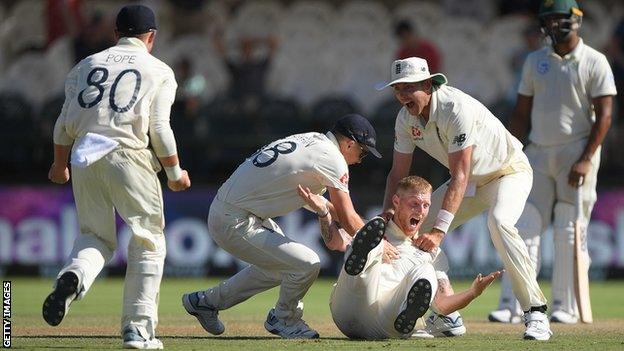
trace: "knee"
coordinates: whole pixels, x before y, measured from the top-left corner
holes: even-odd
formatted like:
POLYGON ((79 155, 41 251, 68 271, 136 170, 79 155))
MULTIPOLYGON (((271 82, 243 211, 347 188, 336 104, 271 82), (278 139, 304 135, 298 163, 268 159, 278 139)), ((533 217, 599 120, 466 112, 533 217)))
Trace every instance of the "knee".
POLYGON ((309 261, 307 265, 307 271, 311 274, 315 276, 319 274, 321 268, 320 259, 315 253, 313 260, 309 261))
MULTIPOLYGON (((545 229, 545 223, 548 223, 549 220, 545 220, 548 215, 544 213, 540 212, 538 208, 530 202, 527 202, 524 209, 522 214, 516 224, 516 226, 519 230, 521 235, 526 238, 530 238, 541 235, 541 234, 545 229)), ((549 211, 543 211, 549 213, 549 211)))
POLYGON ((316 253, 312 252, 306 259, 302 261, 299 270, 307 276, 318 276, 321 268, 320 259, 316 253))
POLYGON ((153 235, 150 239, 148 243, 146 238, 140 238, 134 235, 131 239, 128 246, 128 261, 143 261, 164 262, 166 254, 166 241, 164 235, 153 235))
POLYGON ((83 233, 78 236, 74 244, 72 256, 77 256, 75 257, 81 258, 85 252, 93 250, 101 255, 104 262, 108 262, 113 256, 115 248, 95 235, 86 233, 83 233))

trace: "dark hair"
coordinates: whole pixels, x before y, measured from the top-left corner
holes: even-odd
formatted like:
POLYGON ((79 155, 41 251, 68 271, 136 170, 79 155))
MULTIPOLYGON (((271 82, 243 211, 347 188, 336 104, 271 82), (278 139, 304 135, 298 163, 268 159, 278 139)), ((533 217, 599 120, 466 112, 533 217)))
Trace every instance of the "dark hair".
POLYGON ((407 20, 401 20, 395 25, 395 29, 394 33, 396 37, 400 37, 404 35, 410 33, 414 33, 414 29, 410 22, 407 20))

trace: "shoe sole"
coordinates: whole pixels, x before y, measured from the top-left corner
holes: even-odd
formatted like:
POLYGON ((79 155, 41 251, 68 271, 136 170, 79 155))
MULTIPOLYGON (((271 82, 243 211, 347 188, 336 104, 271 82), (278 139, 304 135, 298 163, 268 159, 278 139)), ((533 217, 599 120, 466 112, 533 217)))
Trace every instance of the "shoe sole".
POLYGON ((451 328, 450 330, 446 330, 439 333, 434 333, 432 334, 436 337, 458 337, 464 335, 466 332, 466 328, 462 325, 463 326, 451 328))
POLYGON ((155 344, 142 341, 129 341, 127 342, 123 342, 123 348, 126 349, 162 349, 164 348, 162 344, 162 343, 155 345, 155 344))
POLYGON ((368 253, 380 243, 385 232, 385 223, 383 219, 379 218, 374 218, 374 219, 365 224, 356 234, 353 241, 351 253, 347 258, 345 262, 344 268, 347 274, 354 276, 360 274, 363 270, 367 260, 368 253))
POLYGON ((42 308, 42 314, 45 321, 52 326, 56 326, 60 324, 68 310, 66 305, 68 298, 77 292, 79 280, 76 274, 72 272, 65 272, 57 281, 56 287, 54 290, 45 300, 42 308))
POLYGON ((225 330, 221 331, 222 332, 217 332, 209 330, 204 326, 200 317, 199 313, 196 312, 190 301, 189 294, 183 294, 182 298, 182 302, 183 306, 187 312, 189 314, 195 317, 205 331, 213 335, 219 335, 223 334, 225 330))
POLYGON ((577 324, 579 322, 577 321, 565 321, 558 319, 560 318, 555 317, 551 317, 550 320, 551 323, 557 323, 569 325, 577 324))
POLYGON ((412 332, 416 324, 417 319, 423 316, 429 308, 432 294, 430 281, 424 279, 419 279, 414 283, 407 296, 407 307, 399 314, 395 320, 394 325, 395 330, 400 333, 405 334, 412 332))

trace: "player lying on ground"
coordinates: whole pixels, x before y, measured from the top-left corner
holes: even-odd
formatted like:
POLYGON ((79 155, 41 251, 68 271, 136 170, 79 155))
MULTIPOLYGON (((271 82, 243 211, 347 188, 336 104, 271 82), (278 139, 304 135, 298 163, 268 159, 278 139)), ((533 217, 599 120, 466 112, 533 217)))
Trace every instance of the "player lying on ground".
MULTIPOLYGON (((415 176, 409 176, 400 181, 392 200, 395 208, 394 217, 388 222, 379 217, 373 219, 360 229, 351 243, 351 237, 342 231, 330 215, 319 218, 323 240, 328 247, 345 249, 348 254, 331 296, 330 305, 333 319, 340 330, 349 338, 364 339, 404 338, 412 335, 417 320, 430 308, 438 313, 449 314, 466 306, 483 292, 503 271, 495 271, 484 277, 480 273, 467 291, 451 295, 437 294, 437 279, 432 262, 439 250, 432 253, 422 251, 413 245, 412 240, 416 239, 421 224, 429 211, 432 187, 425 179, 415 176)), ((319 213, 327 212, 326 200, 308 189, 300 187, 299 192, 310 208, 319 213)))
POLYGON ((328 190, 333 206, 324 208, 325 212, 316 212, 321 217, 331 216, 339 219, 342 225, 351 236, 364 225, 363 221, 355 211, 349 195, 348 182, 348 165, 358 164, 368 152, 381 157, 375 148, 376 136, 374 128, 364 117, 357 115, 347 115, 337 121, 332 131, 326 134, 314 133, 297 134, 276 141, 262 148, 242 163, 234 173, 219 190, 210 208, 208 223, 210 235, 221 248, 251 264, 234 276, 212 288, 183 295, 183 304, 188 313, 197 317, 203 328, 211 334, 222 334, 225 328, 217 316, 218 311, 229 308, 263 291, 280 286, 279 298, 274 309, 270 310, 264 325, 267 331, 285 338, 318 338, 319 334, 303 321, 303 304, 301 300, 318 275, 320 268, 320 260, 317 254, 305 245, 294 241, 283 234, 281 229, 272 219, 303 207, 306 203, 297 195, 297 185, 302 184, 318 194, 328 190))

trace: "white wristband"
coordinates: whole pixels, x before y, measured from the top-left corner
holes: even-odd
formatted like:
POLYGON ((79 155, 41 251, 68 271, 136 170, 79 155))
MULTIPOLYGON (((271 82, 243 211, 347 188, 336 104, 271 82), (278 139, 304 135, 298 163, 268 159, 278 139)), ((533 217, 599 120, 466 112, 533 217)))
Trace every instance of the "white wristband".
POLYGON ((441 209, 438 213, 436 220, 433 227, 445 233, 447 233, 452 222, 454 218, 454 215, 448 211, 441 209))
POLYGON ((168 167, 164 167, 164 169, 168 179, 172 181, 176 181, 180 179, 182 176, 182 170, 179 165, 179 164, 174 165, 176 166, 168 167))

